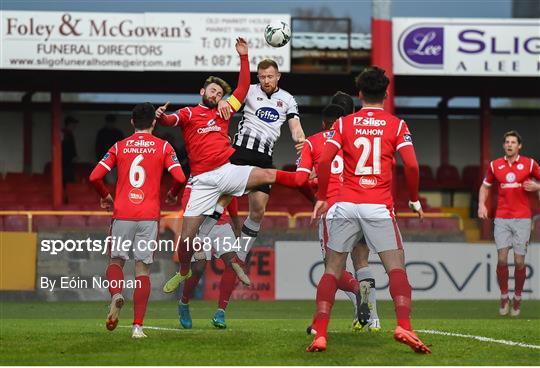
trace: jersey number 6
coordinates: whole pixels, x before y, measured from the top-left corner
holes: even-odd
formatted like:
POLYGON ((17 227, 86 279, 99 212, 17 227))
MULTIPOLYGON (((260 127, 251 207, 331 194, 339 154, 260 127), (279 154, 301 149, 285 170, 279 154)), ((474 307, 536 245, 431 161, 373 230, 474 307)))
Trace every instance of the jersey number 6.
POLYGON ((143 161, 144 157, 142 154, 138 154, 140 155, 136 156, 132 163, 130 168, 129 175, 130 184, 135 188, 139 188, 144 184, 145 178, 145 172, 143 167, 138 165, 143 161))

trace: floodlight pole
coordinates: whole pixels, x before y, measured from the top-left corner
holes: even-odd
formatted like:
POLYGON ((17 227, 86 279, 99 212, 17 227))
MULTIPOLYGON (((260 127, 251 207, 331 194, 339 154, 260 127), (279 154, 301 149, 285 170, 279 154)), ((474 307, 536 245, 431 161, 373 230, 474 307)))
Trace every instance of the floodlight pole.
POLYGON ((391 0, 372 0, 371 38, 371 63, 384 69, 390 81, 384 106, 385 110, 392 114, 395 112, 394 93, 394 80, 392 58, 392 41, 391 0))

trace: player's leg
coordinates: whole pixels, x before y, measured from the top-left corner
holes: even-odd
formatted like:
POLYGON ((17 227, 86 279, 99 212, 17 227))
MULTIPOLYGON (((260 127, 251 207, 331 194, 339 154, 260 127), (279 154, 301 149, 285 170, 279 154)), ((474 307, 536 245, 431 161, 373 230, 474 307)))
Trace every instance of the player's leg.
POLYGON ((510 248, 512 244, 513 238, 512 230, 509 226, 509 220, 497 218, 494 221, 494 235, 497 251, 497 267, 496 269, 497 279, 501 294, 500 303, 499 314, 503 316, 508 314, 510 309, 510 302, 508 292, 509 269, 508 268, 508 256, 510 248))
POLYGON ((512 305, 511 314, 514 317, 519 316, 521 307, 521 296, 526 276, 525 256, 530 237, 531 227, 532 221, 529 219, 514 219, 512 224, 514 232, 513 248, 514 258, 514 279, 515 283, 514 292, 514 297, 512 305))
POLYGON ((133 297, 134 311, 134 315, 132 333, 132 338, 142 338, 147 337, 143 331, 144 318, 151 290, 150 271, 150 266, 153 262, 154 256, 154 252, 158 247, 157 239, 158 239, 158 221, 137 221, 133 247, 135 263, 135 288, 133 297))
POLYGON ((369 287, 368 301, 370 312, 370 319, 368 323, 368 330, 376 332, 380 331, 380 321, 378 316, 376 300, 376 289, 374 276, 368 262, 369 253, 369 249, 365 243, 361 242, 359 246, 354 247, 351 256, 353 263, 356 278, 361 284, 366 283, 369 287))
POLYGON ((192 262, 191 267, 192 275, 184 284, 181 297, 178 304, 178 312, 180 325, 186 329, 192 329, 192 320, 189 307, 189 302, 194 293, 205 270, 207 261, 211 256, 211 252, 195 252, 192 258, 192 262))
MULTIPOLYGON (((236 273, 229 263, 225 263, 225 267, 221 277, 218 303, 218 307, 213 317, 212 322, 213 325, 218 328, 226 328, 225 316, 225 312, 232 294, 238 282, 238 278, 236 273)), ((236 241, 236 237, 230 224, 216 225, 211 233, 211 237, 216 240, 213 244, 215 247, 215 254, 218 258, 222 258, 231 253, 227 252, 231 246, 234 246, 234 242, 236 241)), ((245 256, 238 252, 238 257, 241 262, 246 260, 245 256)))
POLYGON ((405 268, 404 254, 401 235, 395 219, 390 211, 383 205, 374 205, 366 204, 358 206, 360 220, 366 243, 372 251, 377 252, 384 266, 389 278, 389 289, 394 305, 397 322, 397 326, 394 332, 394 337, 396 341, 406 344, 417 353, 431 353, 429 349, 416 335, 412 330, 410 314, 411 314, 411 297, 412 291, 405 268))
POLYGON ((121 247, 120 239, 123 241, 128 240, 133 242, 135 235, 135 221, 114 220, 111 226, 110 233, 111 237, 107 244, 110 261, 106 271, 107 279, 109 283, 109 291, 111 295, 111 301, 106 321, 106 328, 111 331, 115 329, 118 323, 120 312, 124 304, 124 298, 122 294, 122 288, 124 280, 123 267, 126 260, 129 260, 129 252, 121 247))

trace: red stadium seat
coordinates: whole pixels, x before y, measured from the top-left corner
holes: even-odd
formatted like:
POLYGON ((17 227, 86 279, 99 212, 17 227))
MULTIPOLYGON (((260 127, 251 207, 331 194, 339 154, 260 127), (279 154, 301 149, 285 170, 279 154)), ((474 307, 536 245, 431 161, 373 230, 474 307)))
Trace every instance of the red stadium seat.
POLYGON ((87 226, 90 228, 97 229, 101 229, 107 232, 111 224, 111 217, 107 216, 90 216, 88 217, 87 226))
POLYGON ((419 231, 430 230, 432 227, 432 222, 430 218, 424 218, 421 222, 419 218, 407 218, 406 222, 406 229, 408 230, 415 231, 419 231))
POLYGON ((459 220, 456 218, 433 218, 432 221, 432 228, 435 230, 456 231, 459 231, 459 220))
POLYGON ((4 181, 15 186, 19 186, 19 185, 32 182, 32 176, 28 174, 22 173, 7 173, 5 178, 4 181))
POLYGON ((74 163, 74 165, 75 181, 79 183, 84 183, 88 182, 88 179, 95 165, 91 163, 85 162, 74 163))
POLYGON ((478 190, 481 184, 482 180, 482 174, 479 166, 467 166, 463 168, 462 175, 463 180, 466 187, 474 191, 478 190))
POLYGON ((87 227, 87 216, 72 215, 70 216, 63 216, 61 220, 60 221, 60 227, 62 228, 77 229, 83 229, 87 227))
POLYGON ((57 229, 60 222, 59 216, 54 216, 44 215, 42 216, 34 216, 32 221, 33 229, 34 231, 38 231, 51 230, 57 229))
POLYGON ((10 216, 5 216, 3 220, 4 226, 4 231, 26 231, 28 230, 28 226, 27 217, 23 215, 8 215, 10 216))
POLYGON ((419 165, 420 187, 420 188, 425 190, 436 189, 437 185, 435 180, 433 174, 431 167, 426 165, 419 165))
POLYGON ((287 229, 289 226, 289 218, 286 216, 265 216, 262 221, 261 228, 266 229, 287 229))
POLYGON ((464 188, 464 183, 460 178, 459 173, 456 167, 451 165, 441 165, 437 170, 437 181, 440 188, 445 189, 459 189, 464 188))

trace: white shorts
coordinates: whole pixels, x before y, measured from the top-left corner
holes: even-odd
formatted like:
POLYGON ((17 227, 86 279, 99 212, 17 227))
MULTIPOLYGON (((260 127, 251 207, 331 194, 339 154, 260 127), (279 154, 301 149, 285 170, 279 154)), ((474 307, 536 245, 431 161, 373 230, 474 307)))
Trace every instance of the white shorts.
POLYGON ((379 204, 359 204, 348 202, 337 202, 333 207, 332 219, 327 219, 328 233, 328 248, 340 253, 351 252, 354 246, 359 245, 363 235, 368 246, 372 252, 378 253, 389 250, 403 249, 401 235, 393 214, 385 205, 379 204))
POLYGON ((326 256, 326 252, 328 245, 328 222, 333 218, 333 214, 335 210, 336 205, 334 203, 328 210, 325 215, 319 221, 319 238, 321 247, 322 259, 324 260, 326 256))
POLYGON ((201 250, 194 253, 190 262, 194 262, 200 259, 206 259, 207 261, 211 260, 213 254, 216 258, 220 258, 224 254, 235 250, 233 247, 237 239, 230 224, 226 223, 227 224, 215 225, 210 232, 206 240, 201 239, 201 250))
POLYGON ((111 228, 111 235, 114 241, 112 244, 109 244, 109 254, 111 258, 120 258, 125 260, 129 260, 129 253, 132 248, 135 261, 141 261, 146 264, 152 264, 154 252, 157 247, 158 225, 158 221, 131 221, 114 219, 111 228), (131 246, 127 247, 128 243, 131 246))
POLYGON ((497 248, 498 249, 512 247, 515 254, 526 255, 527 245, 528 247, 531 232, 532 220, 527 218, 506 219, 504 218, 495 218, 494 223, 494 236, 497 248))
POLYGON ((242 196, 246 191, 247 184, 250 174, 254 167, 252 166, 239 166, 228 163, 209 172, 200 174, 191 178, 192 188, 189 200, 184 215, 186 217, 191 217, 203 215, 209 215, 213 213, 216 205, 220 197, 225 194, 236 196, 242 196))

